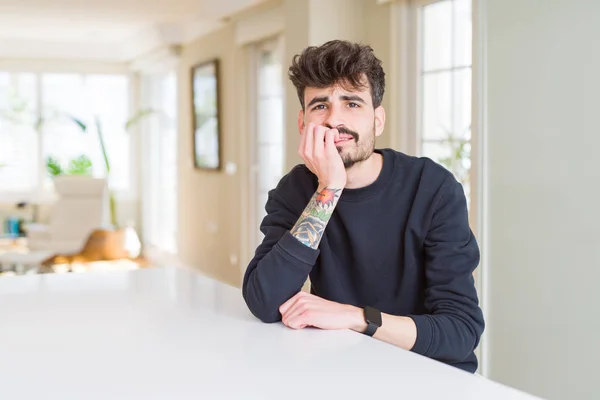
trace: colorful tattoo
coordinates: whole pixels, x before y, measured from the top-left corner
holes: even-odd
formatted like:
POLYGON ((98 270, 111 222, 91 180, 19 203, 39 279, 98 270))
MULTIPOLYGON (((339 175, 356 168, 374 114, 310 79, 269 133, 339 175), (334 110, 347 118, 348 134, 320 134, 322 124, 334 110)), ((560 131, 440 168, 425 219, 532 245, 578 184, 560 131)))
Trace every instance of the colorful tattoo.
POLYGON ((325 206, 329 206, 333 203, 336 198, 336 196, 340 191, 340 189, 331 189, 326 188, 319 192, 315 193, 317 194, 316 201, 321 205, 325 206))
POLYGON ((302 243, 311 248, 317 249, 321 240, 328 222, 333 212, 341 194, 342 189, 326 188, 315 193, 299 219, 291 231, 291 234, 302 243))

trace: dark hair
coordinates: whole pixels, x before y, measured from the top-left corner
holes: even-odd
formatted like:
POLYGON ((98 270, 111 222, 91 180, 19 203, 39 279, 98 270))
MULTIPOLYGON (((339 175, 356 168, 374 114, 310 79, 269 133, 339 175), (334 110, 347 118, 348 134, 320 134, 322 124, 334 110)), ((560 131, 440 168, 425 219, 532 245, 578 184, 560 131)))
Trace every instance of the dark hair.
POLYGON ((385 74, 381 65, 381 61, 375 57, 373 50, 370 46, 339 40, 332 40, 320 46, 311 46, 307 48, 300 54, 295 55, 289 70, 289 78, 296 88, 301 105, 304 110, 304 93, 306 87, 324 88, 336 84, 340 85, 346 90, 366 89, 365 74, 371 91, 373 107, 377 108, 381 104, 385 87, 385 74))

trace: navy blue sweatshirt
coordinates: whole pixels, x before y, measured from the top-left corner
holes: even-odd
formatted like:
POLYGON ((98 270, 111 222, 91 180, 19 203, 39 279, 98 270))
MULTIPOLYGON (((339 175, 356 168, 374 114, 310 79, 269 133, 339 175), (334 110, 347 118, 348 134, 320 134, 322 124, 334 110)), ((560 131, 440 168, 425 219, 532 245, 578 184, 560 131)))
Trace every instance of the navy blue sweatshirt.
POLYGON ((362 307, 369 305, 389 314, 413 318, 417 328, 417 339, 412 351, 471 372, 477 370, 477 359, 474 352, 484 328, 484 319, 480 308, 472 274, 479 262, 479 249, 468 223, 466 200, 461 184, 446 169, 426 158, 415 158, 390 149, 375 150, 383 155, 383 167, 375 182, 364 188, 344 190, 328 224, 318 250, 311 249, 294 238, 290 232, 318 187, 318 178, 303 165, 299 165, 281 179, 277 187, 270 192, 266 206, 267 215, 260 226, 265 236, 248 266, 243 282, 243 296, 251 312, 263 322, 280 322, 279 306, 298 292, 309 276, 313 294, 332 301, 362 307))

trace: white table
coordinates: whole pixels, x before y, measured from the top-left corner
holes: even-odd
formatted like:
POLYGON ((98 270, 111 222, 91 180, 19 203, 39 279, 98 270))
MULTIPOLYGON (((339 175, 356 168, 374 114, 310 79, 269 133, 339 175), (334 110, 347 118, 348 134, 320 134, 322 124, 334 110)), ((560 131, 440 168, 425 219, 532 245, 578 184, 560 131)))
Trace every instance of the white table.
POLYGON ((0 270, 10 269, 13 268, 21 274, 22 274, 32 269, 38 270, 43 262, 56 253, 49 251, 30 251, 26 249, 21 250, 17 250, 0 253, 0 270))
POLYGON ((0 278, 0 398, 7 399, 296 399, 483 399, 488 400, 533 399, 533 397, 351 331, 290 330, 281 324, 264 324, 255 319, 246 308, 239 290, 180 268, 154 268, 132 271, 118 271, 102 273, 30 275, 0 278))

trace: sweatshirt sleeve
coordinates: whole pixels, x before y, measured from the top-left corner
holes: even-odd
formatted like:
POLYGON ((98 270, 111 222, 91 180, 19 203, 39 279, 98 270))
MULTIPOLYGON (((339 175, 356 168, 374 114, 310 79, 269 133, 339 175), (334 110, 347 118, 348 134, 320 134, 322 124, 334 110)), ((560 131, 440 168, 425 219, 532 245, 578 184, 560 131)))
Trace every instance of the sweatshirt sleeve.
POLYGON ((265 236, 262 243, 258 247, 253 258, 248 266, 243 280, 242 291, 243 297, 251 312, 258 318, 264 322, 275 322, 280 321, 282 317, 279 311, 279 306, 300 291, 317 259, 319 251, 306 246, 293 237, 290 232, 300 216, 300 213, 294 213, 286 202, 275 191, 271 191, 265 208, 267 213, 261 225, 261 230, 265 236))
POLYGON ((480 258, 479 247, 469 226, 466 200, 462 187, 453 176, 449 176, 441 187, 439 200, 434 205, 435 209, 429 229, 424 241, 425 269, 427 286, 425 293, 425 307, 428 313, 424 315, 410 315, 417 327, 417 339, 412 351, 444 362, 456 363, 465 360, 477 346, 484 329, 484 321, 482 312, 478 304, 478 299, 474 283, 473 272, 478 265, 480 258))

